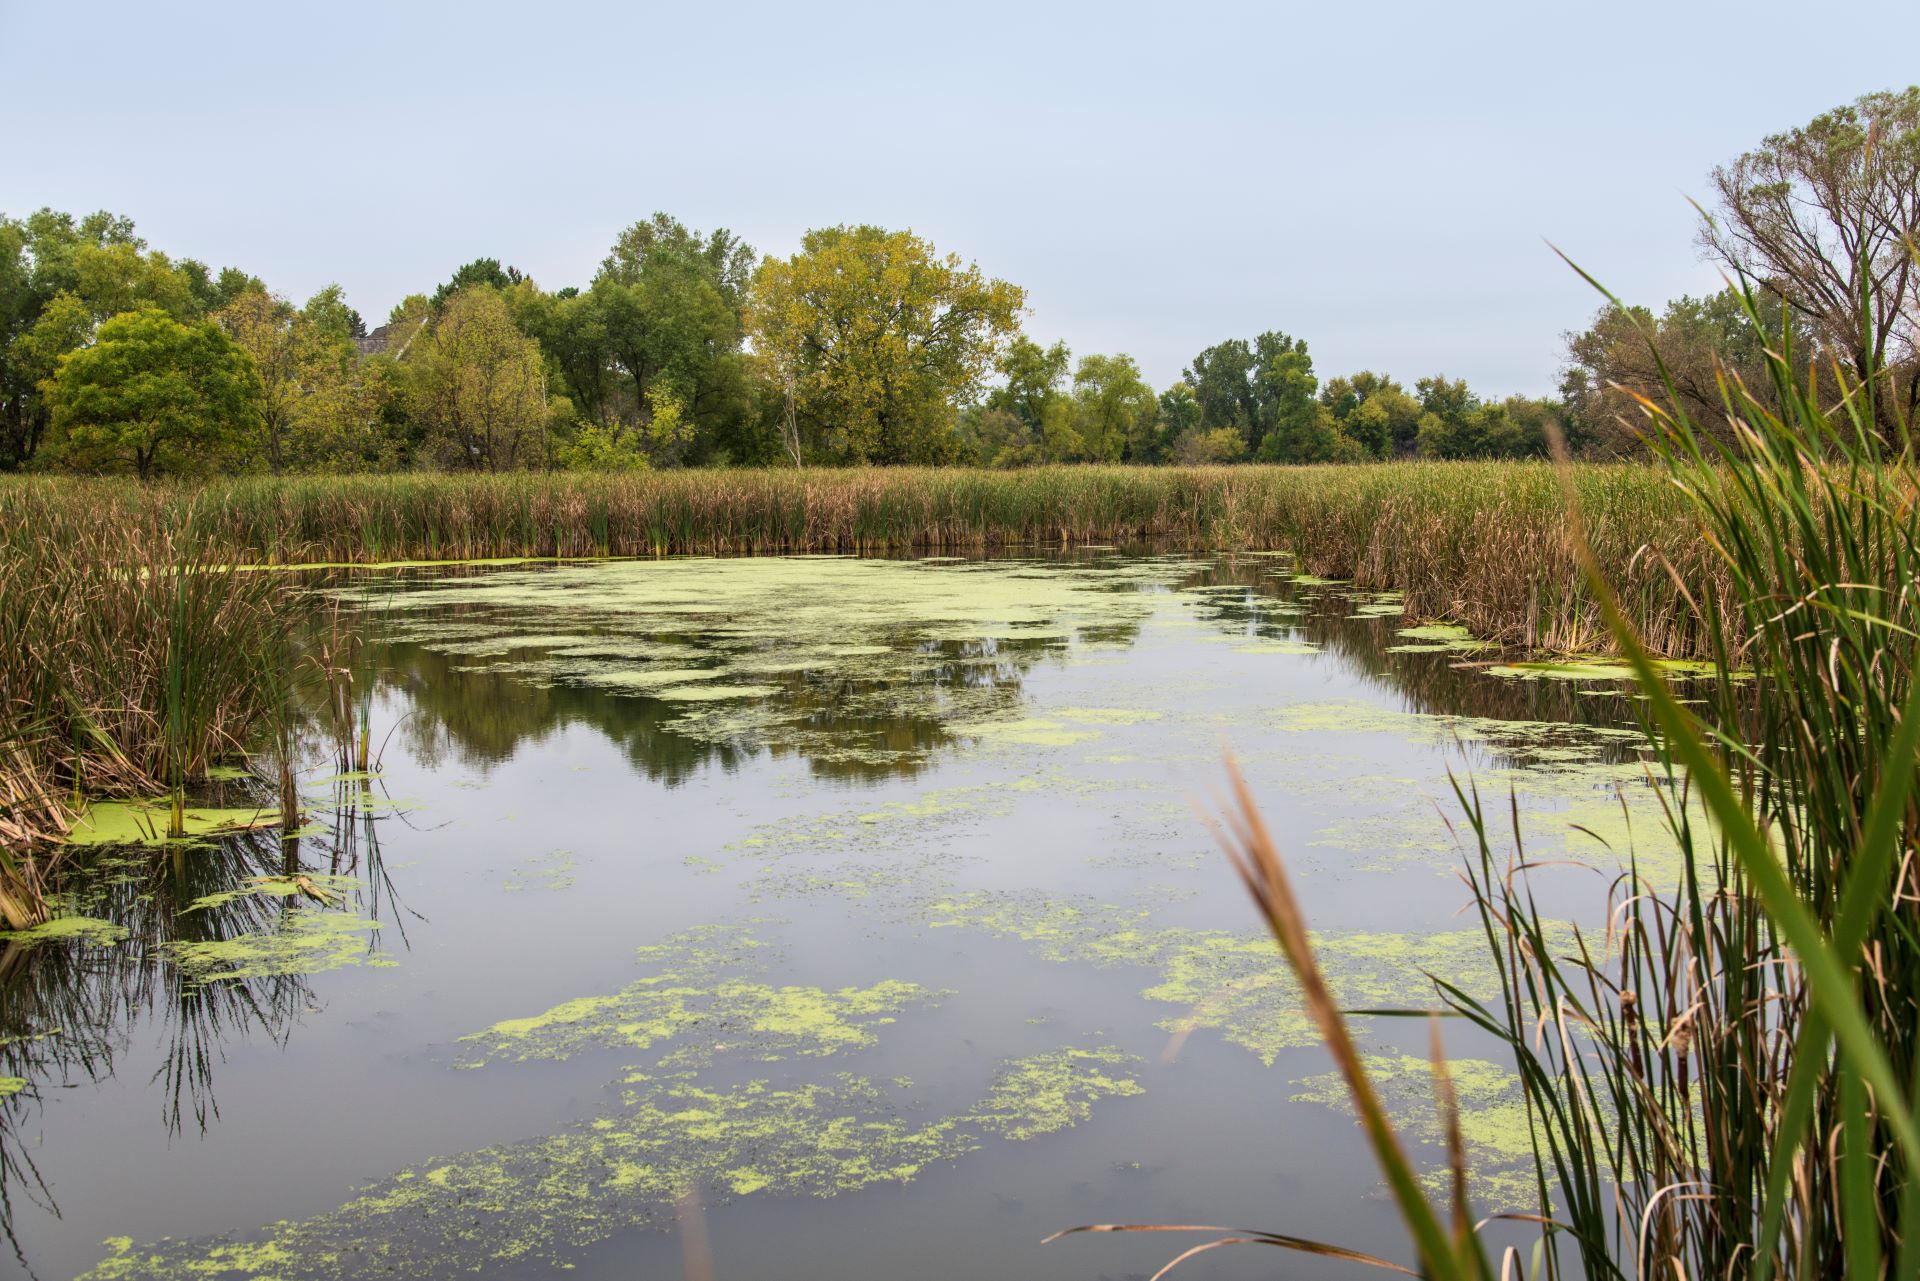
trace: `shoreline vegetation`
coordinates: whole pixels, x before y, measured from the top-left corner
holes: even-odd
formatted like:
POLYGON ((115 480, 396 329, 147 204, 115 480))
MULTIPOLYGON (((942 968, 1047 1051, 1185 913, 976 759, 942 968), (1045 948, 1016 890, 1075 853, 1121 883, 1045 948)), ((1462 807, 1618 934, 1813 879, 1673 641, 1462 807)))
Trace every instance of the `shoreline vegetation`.
MULTIPOLYGON (((138 485, 122 481, 26 478, 0 482, 0 517, 11 542, 78 521, 123 530, 130 544, 161 535, 203 545, 210 558, 245 565, 336 567, 390 563, 685 555, 975 553, 1123 544, 1210 551, 1287 551, 1304 573, 1404 593, 1409 619, 1456 624, 1502 647, 1566 655, 1607 649, 1608 633, 1576 564, 1558 478, 1543 462, 1410 462, 1375 466, 1051 467, 1006 471, 951 468, 688 470, 626 474, 445 475, 236 479, 199 485, 138 485)), ((1698 611, 1717 585, 1682 496, 1662 473, 1641 463, 1583 464, 1575 473, 1595 549, 1657 654, 1680 659, 1713 657, 1698 611)))

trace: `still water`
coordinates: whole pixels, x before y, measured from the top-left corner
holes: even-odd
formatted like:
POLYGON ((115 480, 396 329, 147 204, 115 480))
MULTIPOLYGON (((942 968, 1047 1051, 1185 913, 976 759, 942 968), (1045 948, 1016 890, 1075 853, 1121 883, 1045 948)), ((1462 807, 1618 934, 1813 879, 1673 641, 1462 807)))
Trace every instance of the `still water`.
MULTIPOLYGON (((306 778, 314 822, 290 849, 272 832, 168 851, 129 850, 71 893, 71 910, 105 923, 71 936, 0 944, 0 1143, 8 1269, 47 1278, 674 1276, 708 1250, 717 1277, 1147 1276, 1185 1241, 1136 1235, 1040 1240, 1076 1223, 1173 1221, 1264 1227, 1403 1257, 1399 1231, 1291 986, 1195 812, 1220 785, 1223 746, 1237 754, 1286 852, 1343 1003, 1368 1009, 1435 1007, 1423 970, 1486 988, 1478 921, 1464 914, 1451 773, 1518 807, 1529 854, 1590 864, 1553 909, 1592 920, 1629 841, 1658 870, 1661 830, 1617 684, 1519 677, 1448 628, 1413 628, 1394 599, 1297 574, 1285 557, 1197 558, 1088 549, 1066 559, 699 559, 406 570, 302 586, 321 608, 338 602, 367 630, 375 770, 343 774, 318 747, 306 778)), ((1447 1033, 1469 1115, 1477 1210, 1519 1205, 1526 1138, 1511 1080, 1491 1049, 1454 1022, 1447 1033)), ((1357 1022, 1410 1139, 1437 1160, 1422 1020, 1363 1018, 1357 1022)), ((1323 1275, 1340 1269, 1269 1251, 1197 1259, 1199 1276, 1323 1275)))

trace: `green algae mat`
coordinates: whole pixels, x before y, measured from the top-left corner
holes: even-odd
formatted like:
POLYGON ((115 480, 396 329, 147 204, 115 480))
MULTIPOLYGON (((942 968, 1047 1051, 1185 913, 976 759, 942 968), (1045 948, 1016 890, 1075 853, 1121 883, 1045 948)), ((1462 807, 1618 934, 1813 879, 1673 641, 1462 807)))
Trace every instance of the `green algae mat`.
MULTIPOLYGON (((1463 917, 1453 776, 1511 803, 1526 853, 1569 868, 1568 937, 1630 858, 1651 879, 1674 870, 1657 782, 1638 752, 1631 689, 1608 664, 1532 665, 1402 609, 1399 598, 1295 573, 1285 556, 1203 559, 1090 551, 1071 558, 893 560, 822 557, 426 565, 299 577, 295 589, 364 628, 379 768, 341 775, 317 741, 305 773, 309 824, 288 840, 233 803, 196 809, 188 842, 155 842, 148 808, 103 806, 89 818, 93 873, 63 886, 53 922, 0 938, 0 1211, 20 1261, 38 1275, 133 1279, 680 1275, 689 1232, 708 1239, 720 1275, 1093 1277, 1158 1267, 1158 1247, 1114 1238, 1037 1249, 1046 1234, 1081 1222, 1195 1219, 1291 1230, 1397 1256, 1399 1231, 1293 986, 1194 814, 1218 785, 1223 743, 1238 755, 1297 874, 1331 983, 1356 1020, 1407 1139, 1437 1169, 1444 1132, 1423 1078, 1425 1022, 1386 1016, 1437 1008, 1430 973, 1484 996, 1496 982, 1476 921, 1463 917)), ((1526 1208, 1530 1138, 1513 1079, 1491 1043, 1449 1027, 1478 1211, 1526 1208)))

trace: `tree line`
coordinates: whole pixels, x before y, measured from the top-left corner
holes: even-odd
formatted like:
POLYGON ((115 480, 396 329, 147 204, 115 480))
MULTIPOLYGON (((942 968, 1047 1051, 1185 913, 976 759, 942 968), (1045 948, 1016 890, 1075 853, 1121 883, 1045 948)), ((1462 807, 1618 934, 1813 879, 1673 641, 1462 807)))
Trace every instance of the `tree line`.
POLYGON ((0 215, 0 468, 173 475, 228 471, 631 469, 702 465, 760 465, 1318 462, 1543 456, 1555 434, 1590 456, 1633 453, 1641 396, 1657 396, 1669 378, 1702 422, 1721 423, 1719 378, 1758 380, 1764 343, 1879 373, 1869 414, 1891 440, 1914 414, 1920 308, 1912 244, 1920 235, 1920 89, 1869 95, 1765 142, 1711 175, 1718 207, 1700 247, 1756 291, 1771 327, 1755 338, 1736 288, 1651 310, 1608 304, 1587 329, 1569 335, 1558 396, 1489 398, 1440 372, 1405 383, 1370 369, 1322 379, 1305 340, 1277 329, 1208 346, 1157 392, 1127 353, 1080 355, 1025 335, 1026 291, 906 231, 861 225, 810 230, 792 256, 764 258, 726 229, 702 233, 661 212, 620 232, 590 283, 550 290, 493 257, 464 264, 431 291, 407 297, 372 331, 333 285, 298 306, 240 268, 213 269, 151 248, 124 216, 0 215))

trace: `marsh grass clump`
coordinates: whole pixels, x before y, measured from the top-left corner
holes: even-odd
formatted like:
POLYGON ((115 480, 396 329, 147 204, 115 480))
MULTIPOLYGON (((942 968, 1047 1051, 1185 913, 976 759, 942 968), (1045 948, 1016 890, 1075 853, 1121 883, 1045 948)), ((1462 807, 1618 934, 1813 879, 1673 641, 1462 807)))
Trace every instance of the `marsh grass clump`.
POLYGON ((258 678, 263 663, 285 661, 287 607, 281 586, 232 566, 196 528, 191 508, 168 521, 122 509, 94 511, 66 502, 37 503, 29 518, 0 520, 0 524, 0 738, 0 848, 0 911, 11 925, 31 924, 38 911, 35 888, 47 858, 33 843, 62 836, 89 798, 166 794, 170 799, 169 834, 183 831, 186 788, 222 759, 250 748, 273 691, 258 678))

